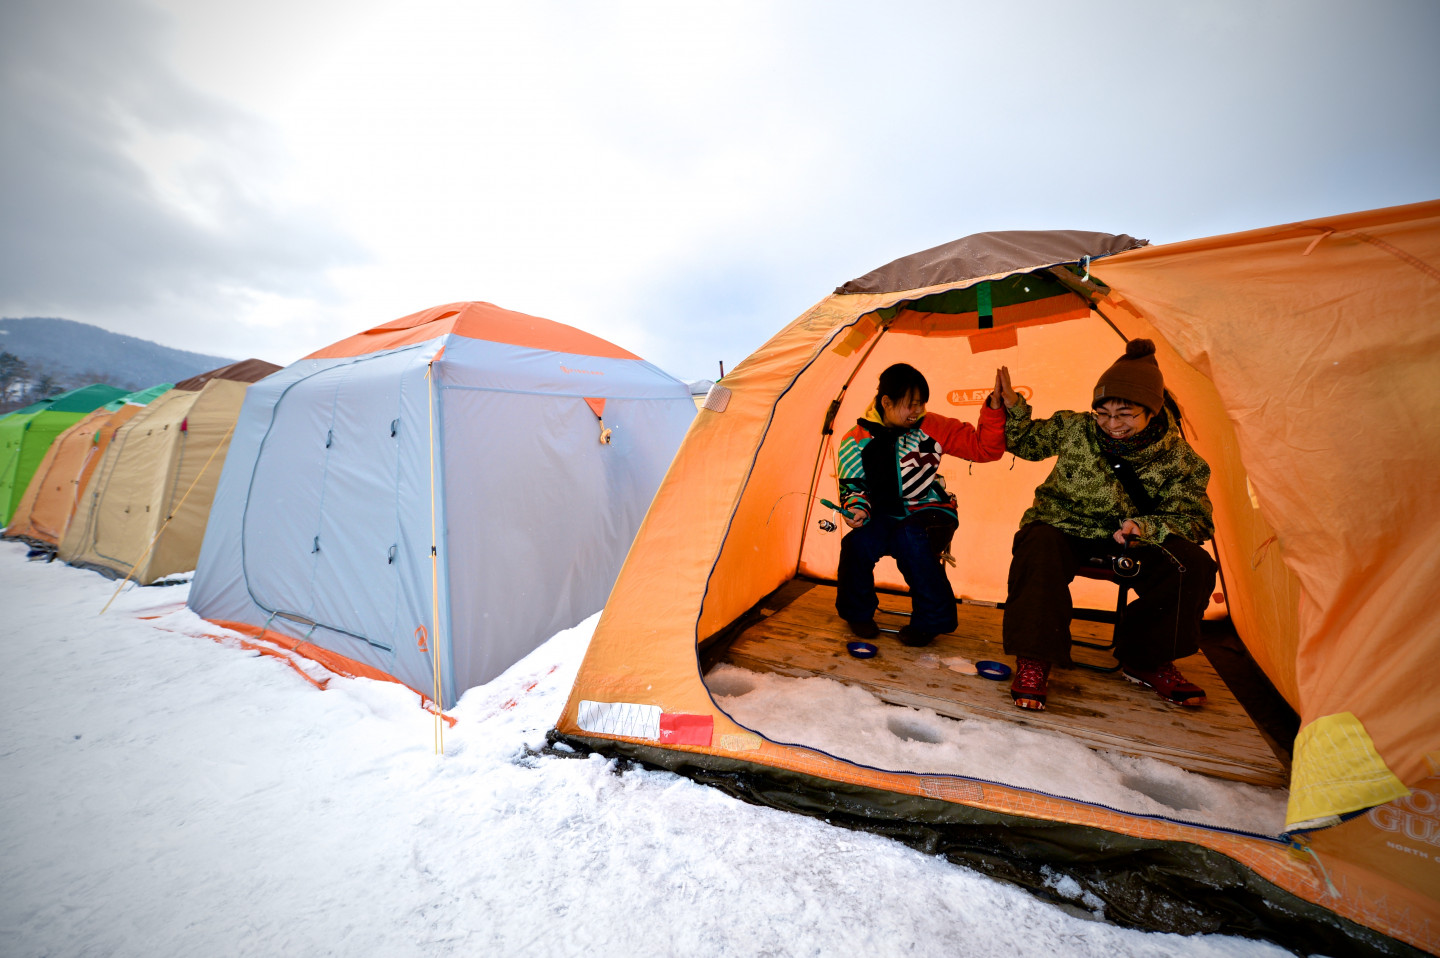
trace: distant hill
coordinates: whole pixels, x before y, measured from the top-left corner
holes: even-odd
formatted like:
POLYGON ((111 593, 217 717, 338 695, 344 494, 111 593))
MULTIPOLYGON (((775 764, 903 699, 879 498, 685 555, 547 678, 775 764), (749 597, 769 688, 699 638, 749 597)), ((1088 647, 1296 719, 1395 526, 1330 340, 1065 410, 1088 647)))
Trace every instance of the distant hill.
POLYGON ((236 361, 228 358, 178 350, 132 336, 117 334, 92 325, 58 318, 0 318, 0 352, 8 352, 23 361, 33 377, 46 376, 68 388, 99 381, 134 391, 163 382, 176 382, 236 361))

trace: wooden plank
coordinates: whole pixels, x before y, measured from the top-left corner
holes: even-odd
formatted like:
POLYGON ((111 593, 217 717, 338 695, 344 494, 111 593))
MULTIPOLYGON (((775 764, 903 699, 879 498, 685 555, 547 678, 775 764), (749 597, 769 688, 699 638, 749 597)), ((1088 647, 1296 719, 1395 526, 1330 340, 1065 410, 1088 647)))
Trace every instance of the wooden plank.
MULTIPOLYGON (((1008 683, 953 672, 940 665, 938 660, 957 655, 972 661, 991 659, 1013 664, 1000 647, 1001 610, 966 604, 959 606, 960 623, 955 633, 938 637, 928 648, 904 647, 893 635, 883 634, 874 641, 881 651, 873 660, 849 656, 844 645, 855 638, 834 612, 834 587, 821 584, 789 591, 779 602, 772 602, 718 654, 718 659, 744 668, 801 677, 819 675, 864 688, 888 703, 927 708, 954 718, 977 716, 1065 733, 1091 747, 1162 760, 1194 772, 1266 786, 1286 787, 1289 777, 1247 715, 1201 653, 1176 663, 1189 678, 1207 691, 1207 704, 1198 711, 1168 704, 1151 691, 1120 676, 1079 669, 1052 670, 1047 710, 1033 713, 1013 706, 1008 683)), ((909 597, 881 595, 880 626, 897 628, 907 620, 882 610, 909 611, 909 597)), ((1076 637, 1108 642, 1111 625, 1075 620, 1071 631, 1076 637)), ((1075 655, 1099 663, 1111 661, 1107 653, 1081 649, 1075 655)))

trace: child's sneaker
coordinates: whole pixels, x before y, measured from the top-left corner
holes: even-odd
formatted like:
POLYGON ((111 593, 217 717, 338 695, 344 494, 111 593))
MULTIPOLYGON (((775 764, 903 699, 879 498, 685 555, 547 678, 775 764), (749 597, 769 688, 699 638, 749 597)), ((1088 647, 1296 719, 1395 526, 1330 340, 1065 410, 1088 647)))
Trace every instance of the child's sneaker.
POLYGON ((1206 697, 1203 690, 1186 679, 1173 662, 1167 662, 1149 670, 1142 670, 1127 666, 1123 667, 1122 674, 1130 681, 1147 686, 1157 692, 1159 696, 1173 703, 1188 707, 1198 707, 1204 704, 1206 697))
POLYGON ((873 639, 879 635, 879 630, 878 626, 873 619, 868 619, 862 621, 846 620, 849 629, 853 634, 862 639, 873 639))
POLYGON ((900 642, 909 647, 923 647, 929 645, 934 639, 938 633, 921 630, 910 624, 906 624, 899 629, 897 636, 900 642))

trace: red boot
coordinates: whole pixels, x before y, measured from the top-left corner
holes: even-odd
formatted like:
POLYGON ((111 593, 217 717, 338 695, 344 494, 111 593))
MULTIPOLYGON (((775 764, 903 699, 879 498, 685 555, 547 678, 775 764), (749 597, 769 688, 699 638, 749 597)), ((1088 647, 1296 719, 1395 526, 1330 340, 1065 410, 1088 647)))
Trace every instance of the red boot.
POLYGON ((1011 687, 1012 699, 1018 707, 1031 710, 1044 710, 1048 688, 1048 680, 1051 664, 1047 661, 1021 656, 1017 656, 1015 674, 1011 687))
POLYGON ((1160 697, 1170 702, 1188 707, 1198 707, 1204 704, 1206 697, 1203 690, 1186 679, 1173 662, 1166 662, 1152 669, 1144 670, 1126 666, 1122 669, 1122 674, 1130 681, 1147 686, 1157 692, 1160 697))

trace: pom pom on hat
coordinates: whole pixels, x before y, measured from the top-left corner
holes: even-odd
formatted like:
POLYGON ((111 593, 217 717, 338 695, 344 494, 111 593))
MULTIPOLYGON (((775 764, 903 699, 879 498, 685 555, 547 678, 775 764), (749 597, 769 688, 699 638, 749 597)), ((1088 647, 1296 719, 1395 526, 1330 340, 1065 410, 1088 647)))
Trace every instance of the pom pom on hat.
POLYGON ((1156 348, 1154 342, 1148 339, 1136 339, 1127 342, 1125 354, 1108 368, 1097 383, 1093 395, 1092 408, 1112 399, 1124 400, 1144 406, 1154 415, 1163 405, 1164 388, 1163 377, 1155 356, 1156 348))

